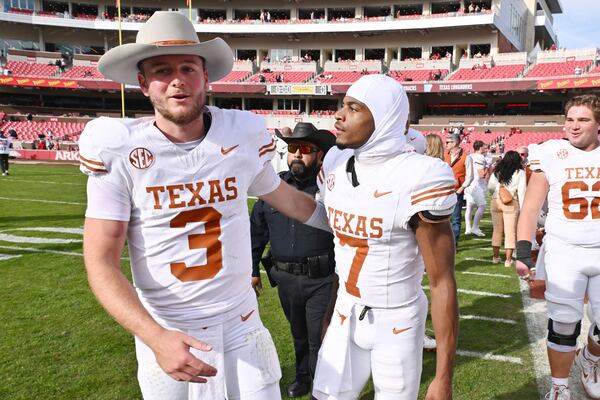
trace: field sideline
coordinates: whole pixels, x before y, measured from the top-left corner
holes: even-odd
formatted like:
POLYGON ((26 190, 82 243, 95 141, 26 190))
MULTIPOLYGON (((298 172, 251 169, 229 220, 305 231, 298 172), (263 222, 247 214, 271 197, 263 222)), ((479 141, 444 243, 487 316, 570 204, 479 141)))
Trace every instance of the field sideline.
MULTIPOLYGON (((85 205, 85 176, 72 166, 19 165, 11 164, 11 176, 0 179, 0 395, 0 399, 141 399, 136 379, 136 366, 132 338, 105 313, 93 297, 87 285, 81 254, 81 230, 85 205)), ((475 400, 539 399, 538 391, 518 279, 511 268, 491 264, 490 226, 489 215, 484 218, 483 229, 487 236, 485 241, 468 236, 461 239, 456 265, 461 319, 457 361, 454 382, 454 399, 475 400)), ((288 325, 281 310, 275 290, 268 288, 268 280, 262 279, 266 288, 259 300, 262 319, 273 335, 278 351, 283 373, 281 387, 285 389, 294 376, 294 358, 288 325)), ((434 373, 435 357, 426 353, 421 388, 421 398, 434 373)), ((368 386, 361 399, 373 399, 373 391, 368 386)), ((124 253, 123 268, 129 277, 128 262, 124 253)))

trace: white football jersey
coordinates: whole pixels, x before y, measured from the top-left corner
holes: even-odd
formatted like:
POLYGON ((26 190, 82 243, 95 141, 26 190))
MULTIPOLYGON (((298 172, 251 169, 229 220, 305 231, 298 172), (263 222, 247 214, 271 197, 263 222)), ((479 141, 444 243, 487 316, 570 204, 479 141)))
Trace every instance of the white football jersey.
POLYGON ((11 139, 9 138, 0 137, 0 154, 8 154, 10 153, 10 149, 11 139))
POLYGON ((579 149, 573 146, 566 140, 550 140, 540 145, 530 145, 530 169, 544 172, 549 184, 548 203, 548 213, 545 224, 546 232, 569 244, 585 247, 600 247, 600 147, 588 152, 579 149))
POLYGON ((485 169, 488 167, 487 161, 484 155, 478 153, 474 153, 470 155, 472 160, 473 168, 473 179, 469 185, 469 187, 478 187, 486 190, 487 186, 487 182, 485 178, 480 177, 478 171, 485 169))
POLYGON ((143 304, 158 319, 180 321, 216 318, 243 302, 250 289, 251 261, 250 232, 247 204, 247 194, 259 196, 274 191, 281 182, 269 163, 275 151, 275 142, 267 132, 262 118, 250 113, 209 107, 213 122, 203 141, 190 151, 180 148, 165 137, 155 125, 153 118, 129 119, 100 118, 88 123, 80 140, 81 170, 114 194, 106 199, 125 193, 121 201, 124 207, 108 206, 95 198, 88 198, 86 217, 102 219, 130 221, 127 236, 134 283, 143 304))
POLYGON ((425 137, 421 132, 413 128, 409 128, 406 134, 407 143, 414 148, 416 152, 420 154, 424 154, 426 149, 426 145, 427 145, 425 137))
POLYGON ((439 215, 450 215, 456 202, 454 187, 454 176, 449 166, 441 160, 411 152, 403 153, 378 164, 356 164, 359 185, 354 188, 346 170, 347 161, 353 155, 353 151, 334 148, 327 153, 323 167, 323 185, 321 191, 328 214, 329 224, 334 231, 336 268, 340 281, 340 290, 344 289, 357 303, 380 308, 397 307, 409 304, 417 299, 421 291, 421 280, 424 269, 423 260, 418 248, 414 233, 409 226, 409 219, 418 212, 428 210, 439 215))

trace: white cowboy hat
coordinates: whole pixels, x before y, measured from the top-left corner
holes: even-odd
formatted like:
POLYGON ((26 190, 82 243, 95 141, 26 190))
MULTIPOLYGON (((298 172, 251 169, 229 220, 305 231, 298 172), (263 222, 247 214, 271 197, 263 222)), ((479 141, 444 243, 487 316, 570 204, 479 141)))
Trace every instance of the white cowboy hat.
POLYGON ((230 47, 223 39, 217 38, 204 42, 200 42, 193 25, 182 13, 167 11, 157 11, 146 21, 137 34, 135 43, 129 43, 112 48, 101 57, 98 64, 99 71, 106 77, 114 81, 126 84, 137 85, 138 63, 145 59, 157 56, 168 55, 197 55, 203 58, 208 75, 209 82, 219 80, 228 74, 232 69, 234 56, 230 47))

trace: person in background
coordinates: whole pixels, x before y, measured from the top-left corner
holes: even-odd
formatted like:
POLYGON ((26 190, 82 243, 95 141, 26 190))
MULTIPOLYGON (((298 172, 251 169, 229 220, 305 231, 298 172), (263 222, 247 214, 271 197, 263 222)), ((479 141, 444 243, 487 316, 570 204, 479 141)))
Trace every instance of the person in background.
POLYGON ((527 146, 518 146, 515 150, 521 157, 522 161, 522 165, 524 169, 526 174, 526 179, 528 183, 532 173, 532 171, 529 165, 529 159, 528 161, 529 151, 527 146))
MULTIPOLYGON (((464 190, 468 187, 472 180, 473 173, 472 160, 460 146, 460 135, 457 133, 452 133, 447 136, 446 141, 446 150, 444 153, 444 160, 452 169, 455 179, 455 188, 457 201, 452 216, 452 228, 455 240, 455 247, 457 251, 459 242, 463 217, 462 216, 462 209, 464 205, 464 190)), ((458 132, 458 127, 454 130, 458 132)))
POLYGON ((486 235, 481 230, 479 225, 484 213, 486 206, 486 195, 487 183, 489 175, 489 167, 485 157, 489 147, 483 142, 478 140, 473 143, 474 153, 470 155, 473 167, 473 178, 470 184, 465 190, 466 207, 465 218, 465 234, 473 234, 481 237, 486 235))
MULTIPOLYGON (((259 266, 266 245, 270 242, 270 249, 267 257, 262 262, 272 282, 277 285, 279 298, 284 312, 290 326, 293 339, 296 363, 295 379, 287 388, 287 395, 293 398, 305 395, 310 391, 315 372, 318 352, 321 344, 322 323, 331 293, 335 266, 333 237, 331 233, 302 224, 282 214, 260 199, 254 206, 250 217, 252 252, 252 285, 259 294, 262 287, 259 266)), ((325 154, 335 143, 335 136, 327 130, 319 130, 309 123, 298 123, 292 132, 287 129, 275 131, 278 138, 287 143, 287 162, 290 170, 278 174, 282 180, 313 197, 319 196, 317 178, 325 154)))
POLYGON ((491 210, 493 229, 492 239, 493 263, 497 264, 501 261, 499 251, 504 236, 504 245, 506 254, 505 267, 511 267, 513 264, 513 254, 516 244, 516 233, 519 211, 525 197, 526 183, 526 178, 519 154, 514 151, 508 151, 502 159, 497 164, 493 173, 490 177, 488 184, 488 191, 491 192, 491 210), (505 187, 511 195, 512 199, 509 203, 505 204, 500 199, 499 193, 501 185, 505 187))
POLYGON ((0 137, 0 167, 3 176, 9 176, 9 158, 10 150, 12 146, 12 141, 10 137, 4 137, 4 133, 0 131, 1 132, 0 137))
POLYGON ((444 160, 444 144, 441 137, 438 135, 432 133, 425 136, 426 142, 426 148, 424 154, 432 157, 437 158, 444 160))

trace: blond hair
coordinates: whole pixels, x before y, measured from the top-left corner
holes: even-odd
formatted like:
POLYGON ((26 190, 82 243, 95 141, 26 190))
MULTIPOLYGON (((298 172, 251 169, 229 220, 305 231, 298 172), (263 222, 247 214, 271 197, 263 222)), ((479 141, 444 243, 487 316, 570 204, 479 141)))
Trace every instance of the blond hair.
POLYGON ((428 134, 425 136, 426 140, 426 144, 425 155, 438 158, 442 160, 444 159, 443 155, 444 151, 444 146, 441 137, 436 134, 428 134))

